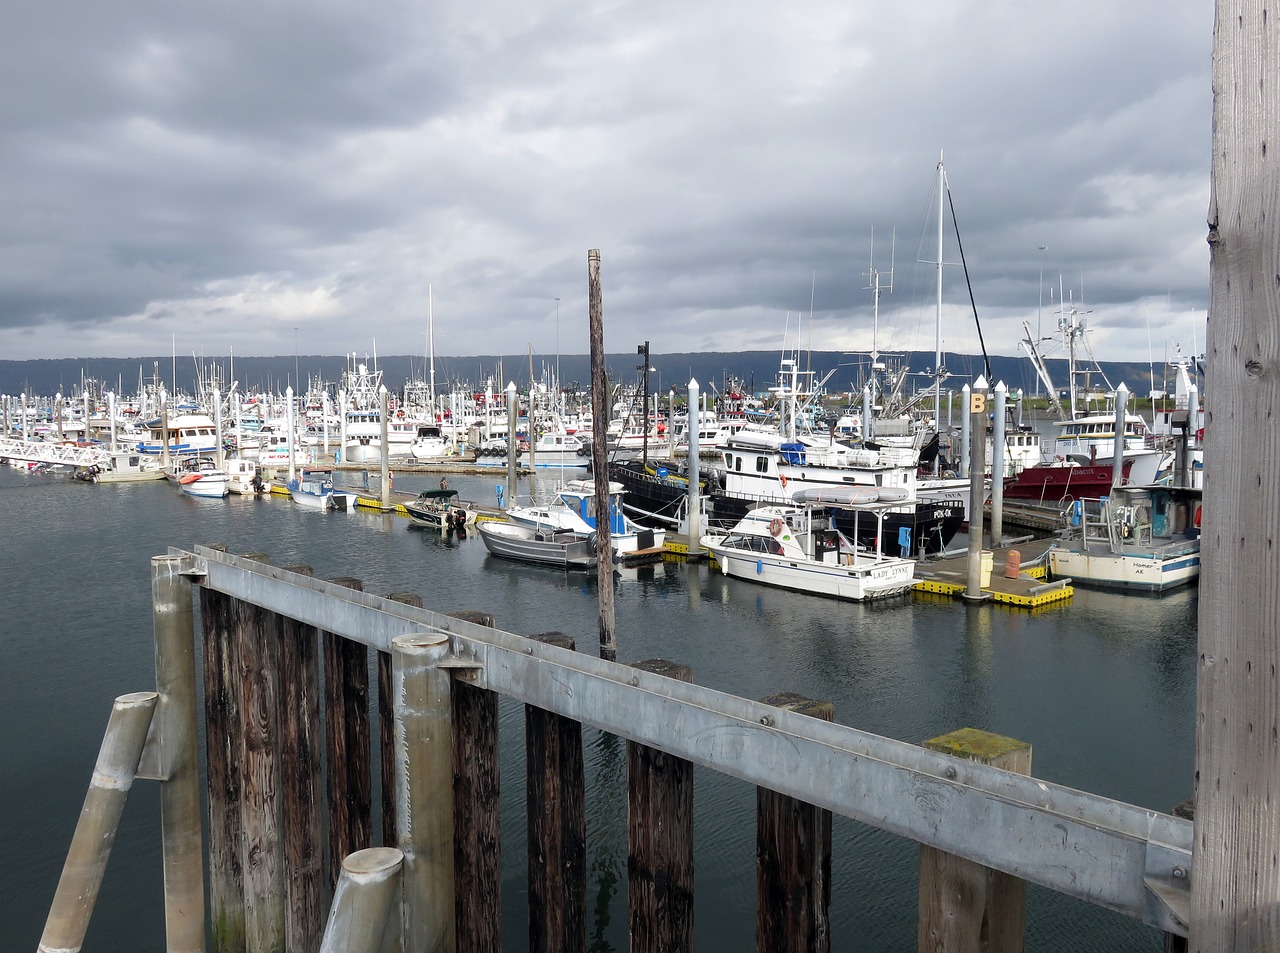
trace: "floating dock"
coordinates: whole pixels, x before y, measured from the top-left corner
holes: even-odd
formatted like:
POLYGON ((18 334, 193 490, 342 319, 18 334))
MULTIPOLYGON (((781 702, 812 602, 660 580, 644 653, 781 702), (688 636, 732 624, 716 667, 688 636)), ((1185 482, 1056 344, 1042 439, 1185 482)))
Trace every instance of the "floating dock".
MULTIPOLYGON (((1016 546, 999 548, 992 551, 993 568, 988 581, 981 589, 984 597, 1001 604, 1032 609, 1068 600, 1075 594, 1069 579, 1046 582, 1046 554, 1057 540, 1052 538, 1029 541, 1016 546), (1018 553, 1016 570, 1010 560, 1010 553, 1018 553)), ((960 599, 968 590, 968 553, 964 552, 917 563, 915 592, 960 599)))

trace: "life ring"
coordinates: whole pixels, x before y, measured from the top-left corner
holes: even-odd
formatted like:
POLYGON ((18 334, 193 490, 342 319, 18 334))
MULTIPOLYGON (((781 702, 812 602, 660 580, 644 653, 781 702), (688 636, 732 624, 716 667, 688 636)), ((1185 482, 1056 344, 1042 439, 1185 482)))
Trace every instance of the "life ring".
POLYGON ((396 414, 396 418, 403 419, 405 416, 405 412, 402 410, 398 410, 396 414))
POLYGON ((775 537, 781 535, 784 529, 784 523, 780 518, 774 517, 769 524, 769 532, 775 537))

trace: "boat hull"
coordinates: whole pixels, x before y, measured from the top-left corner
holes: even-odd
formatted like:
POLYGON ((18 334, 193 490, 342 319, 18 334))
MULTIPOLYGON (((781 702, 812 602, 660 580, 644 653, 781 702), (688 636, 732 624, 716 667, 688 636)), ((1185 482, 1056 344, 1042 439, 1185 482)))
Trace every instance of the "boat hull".
POLYGON ((908 591, 914 583, 914 563, 909 561, 876 565, 850 566, 793 560, 768 554, 727 549, 704 537, 704 545, 713 554, 724 575, 776 587, 850 601, 864 601, 895 596, 908 591))
POLYGON ((1198 544, 1177 552, 1128 553, 1120 554, 1089 552, 1073 548, 1055 548, 1049 552, 1050 571, 1054 577, 1069 577, 1074 584, 1105 588, 1160 592, 1195 583, 1200 573, 1200 554, 1198 544))
POLYGON ((589 569, 596 565, 595 541, 583 535, 569 532, 538 532, 516 524, 487 521, 477 524, 480 535, 490 553, 499 557, 567 569, 589 569))

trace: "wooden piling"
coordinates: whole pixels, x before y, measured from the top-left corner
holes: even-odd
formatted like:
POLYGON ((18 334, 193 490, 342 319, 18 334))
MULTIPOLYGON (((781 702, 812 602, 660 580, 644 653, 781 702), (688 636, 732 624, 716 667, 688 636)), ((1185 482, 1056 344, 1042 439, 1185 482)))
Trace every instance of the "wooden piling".
POLYGON ((159 770, 165 895, 166 941, 168 953, 203 953, 205 940, 204 871, 198 749, 194 611, 191 581, 182 574, 188 563, 183 556, 153 557, 151 566, 156 685, 159 696, 155 717, 159 770))
MULTIPOLYGON (((1019 953, 1024 947, 1026 881, 924 845, 920 849, 918 951, 927 953, 1019 953)), ((924 742, 923 747, 1029 776, 1031 770, 1032 746, 1026 743, 968 727, 924 742)))
MULTIPOLYGON (((321 792, 321 771, 323 759, 319 734, 321 718, 318 660, 318 629, 290 618, 279 616, 279 630, 281 677, 281 728, 282 822, 284 839, 286 915, 285 931, 286 949, 290 953, 309 953, 318 947, 325 927, 325 895, 323 802, 321 792)), ((309 566, 285 567, 308 577, 314 574, 309 566)))
MULTIPOLYGON (((762 787, 757 789, 757 917, 756 948, 759 953, 821 953, 830 949, 829 918, 832 826, 831 812, 762 787)), ((835 706, 829 701, 815 701, 793 693, 777 693, 761 700, 766 704, 833 722, 835 706)))
POLYGON ((209 896, 211 927, 211 953, 242 953, 245 949, 244 902, 242 884, 240 797, 240 773, 234 769, 241 750, 238 682, 236 675, 239 669, 235 652, 233 599, 228 595, 202 587, 200 593, 205 711, 207 792, 209 808, 209 896))
POLYGON ((236 602, 234 626, 240 701, 240 756, 233 769, 241 773, 240 799, 241 847, 247 953, 275 953, 285 947, 285 894, 282 819, 282 780, 279 753, 280 712, 278 622, 273 613, 248 603, 236 602))
MULTIPOLYGON (((628 742, 628 915, 630 953, 675 953, 692 950, 693 906, 693 763, 634 742, 628 742)), ((688 682, 692 681, 692 669, 688 666, 655 658, 633 664, 636 669, 688 682)))
MULTIPOLYGON (((452 685, 453 763, 455 818, 455 851, 454 855, 458 953, 498 953, 501 949, 501 851, 499 801, 500 780, 498 738, 498 694, 457 680, 452 685)), ((463 611, 449 614, 476 624, 496 627, 496 619, 489 613, 463 611)))
MULTIPOLYGON (((363 644, 326 632, 322 636, 324 667, 327 792, 326 800, 329 819, 329 857, 327 885, 331 891, 336 885, 343 858, 354 852, 371 846, 371 765, 369 711, 369 685, 367 649, 363 644)), ((362 582, 349 576, 329 580, 334 584, 359 591, 363 590, 362 582)))
MULTIPOLYGON (((605 354, 603 336, 603 315, 599 249, 589 249, 588 257, 589 333, 591 384, 591 397, 593 420, 592 460, 596 491, 596 513, 608 514, 608 463, 606 449, 606 427, 610 416, 608 390, 605 377, 605 354)), ((596 537, 598 585, 598 623, 601 658, 613 661, 617 658, 616 626, 611 546, 607 518, 600 518, 598 522, 596 537)))
POLYGON ((393 691, 395 699, 398 819, 397 842, 405 858, 402 879, 401 929, 404 953, 452 953, 456 948, 456 919, 454 866, 454 812, 452 774, 453 744, 451 734, 451 684, 448 670, 440 665, 449 655, 448 636, 438 633, 405 636, 393 640, 393 691))
POLYGON ((340 878, 318 953, 378 953, 382 948, 382 938, 397 895, 403 863, 403 853, 393 848, 369 848, 353 853, 344 859, 340 878))
MULTIPOLYGON (((557 953, 586 950, 586 889, 585 788, 581 723, 526 704, 526 742, 529 933, 529 953, 557 953)), ((555 631, 530 638, 571 650, 577 648, 574 638, 555 631)))
POLYGON ((115 700, 82 809, 50 909, 38 949, 40 953, 77 953, 81 948, 102 881, 129 790, 136 774, 153 715, 157 708, 158 694, 153 691, 121 696, 115 700))

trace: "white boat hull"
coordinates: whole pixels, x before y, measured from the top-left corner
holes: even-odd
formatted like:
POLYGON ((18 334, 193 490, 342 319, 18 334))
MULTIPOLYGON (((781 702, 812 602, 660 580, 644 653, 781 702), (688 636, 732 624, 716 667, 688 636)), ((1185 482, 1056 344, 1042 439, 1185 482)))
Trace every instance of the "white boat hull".
POLYGON ((1089 552, 1068 548, 1055 548, 1049 552, 1050 570, 1054 577, 1068 577, 1075 583, 1094 586, 1159 592, 1196 582, 1200 571, 1200 555, 1198 541, 1179 552, 1126 553, 1119 555, 1101 552, 1089 552))
POLYGON ((905 560, 878 564, 846 565, 821 563, 777 557, 766 553, 750 553, 724 548, 707 536, 703 545, 712 552, 725 575, 767 585, 846 600, 859 601, 888 597, 908 591, 914 583, 914 562, 905 560))

